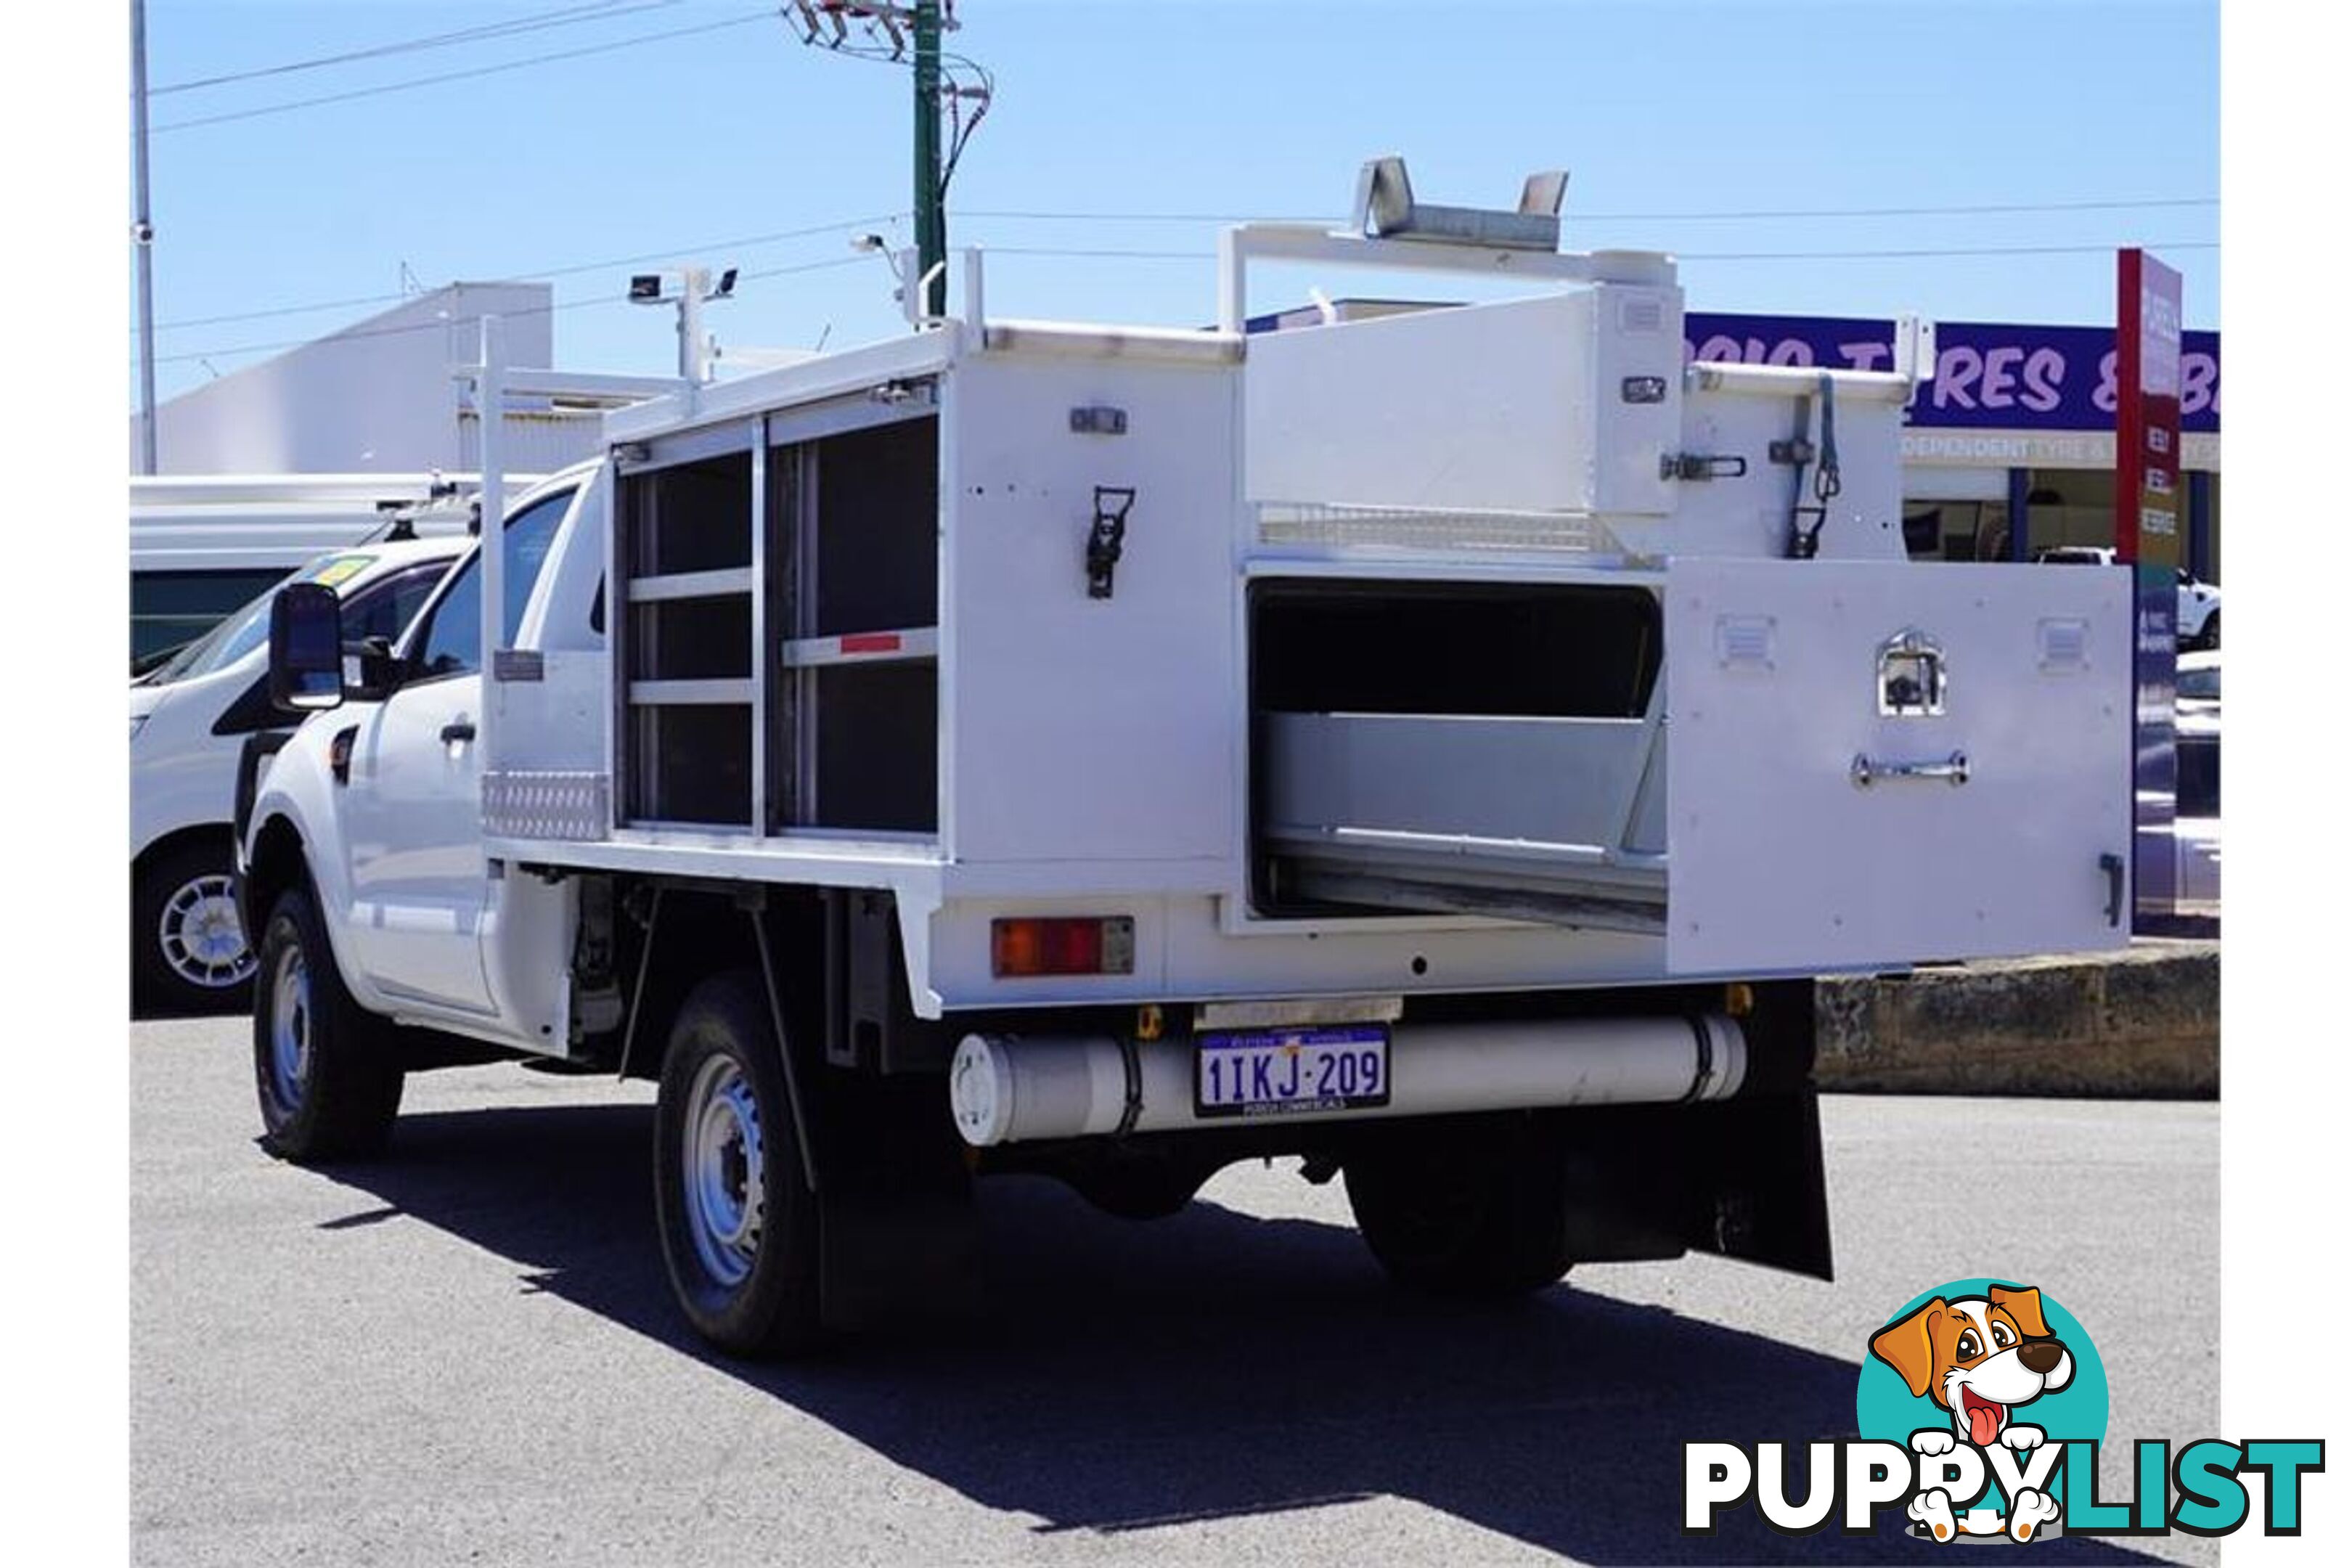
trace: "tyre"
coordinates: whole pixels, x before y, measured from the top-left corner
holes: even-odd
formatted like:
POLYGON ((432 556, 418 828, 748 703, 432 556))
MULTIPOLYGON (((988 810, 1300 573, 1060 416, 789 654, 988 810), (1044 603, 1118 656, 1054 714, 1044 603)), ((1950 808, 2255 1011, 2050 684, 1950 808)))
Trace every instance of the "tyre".
POLYGON ((305 1164, 380 1152, 388 1140, 400 1102, 404 1075, 392 1055, 388 1028, 352 1002, 339 973, 310 893, 298 887, 280 895, 266 924, 257 959, 253 1032, 256 1082, 264 1127, 261 1146, 277 1157, 305 1164))
POLYGON ((142 869, 132 888, 131 933, 134 1002, 141 1007, 179 1011, 220 1010, 247 1003, 257 963, 242 926, 232 889, 231 848, 225 832, 218 840, 190 841, 156 856, 142 869))
POLYGON ((688 996, 670 1036, 658 1089, 654 1176, 662 1250, 677 1299, 696 1332, 723 1350, 745 1356, 784 1355, 809 1350, 819 1341, 817 1205, 806 1178, 782 1069, 782 1059, 760 983, 740 971, 704 981, 688 996))
POLYGON ((2194 645, 2202 649, 2217 649, 2221 645, 2221 612, 2218 608, 2207 616, 2194 645))
POLYGON ((1120 1151, 1075 1166, 1064 1173, 1064 1179, 1095 1208, 1113 1217, 1140 1221, 1170 1217, 1186 1209, 1213 1170, 1181 1161, 1163 1152, 1139 1154, 1120 1151))
POLYGON ((1370 1250, 1392 1279, 1413 1289, 1448 1296, 1498 1297, 1538 1290, 1561 1279, 1571 1264, 1567 1239, 1568 1184, 1563 1144, 1535 1121, 1523 1119, 1504 1125, 1406 1130, 1347 1161, 1344 1179, 1358 1226, 1370 1250))

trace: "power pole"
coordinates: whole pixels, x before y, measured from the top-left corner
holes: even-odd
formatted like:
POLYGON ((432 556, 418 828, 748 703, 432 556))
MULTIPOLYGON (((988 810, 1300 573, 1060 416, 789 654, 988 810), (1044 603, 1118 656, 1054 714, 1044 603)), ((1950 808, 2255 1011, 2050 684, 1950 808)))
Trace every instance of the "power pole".
POLYGON ((932 317, 944 316, 946 300, 946 229, 940 151, 940 0, 915 0, 913 19, 914 158, 914 219, 918 254, 917 275, 922 291, 921 314, 932 317))
POLYGON ((789 0, 784 16, 803 42, 858 58, 900 63, 911 57, 914 100, 912 275, 901 295, 911 321, 942 317, 947 307, 945 189, 963 147, 992 100, 992 77, 982 65, 942 49, 942 34, 957 28, 953 0, 789 0))
POLYGON ((140 473, 152 475, 158 467, 155 415, 152 255, 152 238, 149 195, 148 155, 148 116, 144 16, 144 0, 131 0, 132 95, 134 123, 134 219, 132 227, 138 300, 138 329, 140 350, 140 473))

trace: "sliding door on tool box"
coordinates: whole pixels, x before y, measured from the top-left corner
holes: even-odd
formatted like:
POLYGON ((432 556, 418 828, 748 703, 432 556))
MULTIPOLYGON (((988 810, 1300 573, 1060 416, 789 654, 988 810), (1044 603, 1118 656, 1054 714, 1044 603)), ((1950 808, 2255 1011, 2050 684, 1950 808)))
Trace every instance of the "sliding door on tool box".
POLYGON ((818 402, 650 443, 621 469, 615 555, 626 605, 620 630, 619 814, 623 826, 769 835, 819 831, 895 837, 934 834, 938 821, 939 426, 933 382, 818 402))

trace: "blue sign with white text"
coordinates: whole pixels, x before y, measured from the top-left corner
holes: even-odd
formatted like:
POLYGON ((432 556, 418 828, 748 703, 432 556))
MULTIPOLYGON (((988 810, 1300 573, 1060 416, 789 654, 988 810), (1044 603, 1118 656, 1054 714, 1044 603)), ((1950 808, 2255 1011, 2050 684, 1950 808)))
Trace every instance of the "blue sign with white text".
MULTIPOLYGON (((2112 328, 1938 321, 1937 374, 1912 401, 1909 423, 1916 427, 2113 431, 2116 424, 2116 343, 2112 328)), ((1892 370, 1894 323, 1885 320, 1696 312, 1685 316, 1685 357, 1704 361, 1892 370)), ((2220 333, 2192 331, 2182 333, 2181 426, 2188 432, 2216 432, 2220 426, 2220 333)))

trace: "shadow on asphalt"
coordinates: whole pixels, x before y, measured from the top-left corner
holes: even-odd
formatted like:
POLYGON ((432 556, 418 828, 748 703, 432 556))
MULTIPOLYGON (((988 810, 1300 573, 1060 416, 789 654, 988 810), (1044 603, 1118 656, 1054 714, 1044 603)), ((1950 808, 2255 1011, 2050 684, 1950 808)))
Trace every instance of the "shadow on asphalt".
MULTIPOLYGON (((856 1342, 820 1362, 775 1367, 718 1356, 689 1335, 670 1301, 655 1237, 649 1175, 650 1107, 509 1109, 402 1118, 392 1158, 331 1173, 375 1204, 320 1227, 343 1230, 404 1213, 514 1261, 525 1289, 547 1291, 727 1373, 986 1506, 1039 1516, 1039 1533, 1086 1532, 1106 1540, 1178 1521, 1302 1510, 1390 1493, 1541 1547, 1595 1563, 1924 1561, 1942 1549, 1899 1534, 1780 1536, 1743 1508, 1712 1538, 1679 1533, 1681 1446, 1687 1439, 1808 1441, 1853 1434, 1857 1364, 1651 1309, 1560 1288, 1499 1310, 1436 1307, 1390 1289, 1351 1231, 1311 1222, 1259 1220, 1201 1201, 1173 1218, 1141 1225, 1102 1216, 1052 1182, 1008 1177, 982 1184, 989 1295, 977 1317, 937 1331, 856 1342)), ((2035 1543, 2035 1561, 2147 1561, 2102 1541, 2054 1538, 2035 1543)))
POLYGON ((166 1002, 134 994, 129 1009, 129 1021, 134 1023, 233 1016, 249 1018, 253 1009, 249 984, 216 1000, 197 1004, 184 1004, 166 1002))

